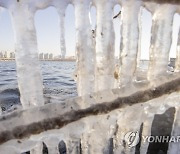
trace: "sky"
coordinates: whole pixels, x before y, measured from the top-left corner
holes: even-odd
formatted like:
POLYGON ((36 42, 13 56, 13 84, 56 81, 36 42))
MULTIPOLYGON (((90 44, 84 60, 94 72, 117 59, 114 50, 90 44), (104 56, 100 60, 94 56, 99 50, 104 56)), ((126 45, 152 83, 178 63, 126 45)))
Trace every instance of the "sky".
MULTIPOLYGON (((59 16, 56 9, 52 7, 45 8, 47 9, 37 11, 34 18, 35 20, 35 25, 37 33, 38 48, 39 54, 40 52, 47 53, 52 53, 55 55, 60 55, 60 33, 59 20, 59 16)), ((12 25, 10 16, 7 10, 3 9, 5 10, 0 14, 0 51, 10 51, 10 52, 14 51, 14 37, 12 25)), ((69 5, 66 11, 65 24, 65 36, 67 52, 67 56, 75 56, 75 22, 74 9, 72 5, 69 5)), ((150 13, 143 8, 142 19, 142 28, 141 59, 148 59, 149 55, 150 38, 151 34, 152 17, 150 13)), ((176 14, 174 17, 173 28, 173 40, 171 49, 170 53, 170 57, 176 57, 176 46, 179 28, 180 26, 180 16, 176 14)), ((120 26, 121 22, 119 17, 113 20, 115 32, 115 52, 117 57, 119 55, 120 43, 120 26)), ((91 15, 92 27, 93 29, 96 22, 96 10, 93 6, 91 9, 91 15)), ((114 15, 116 15, 121 9, 119 5, 114 6, 114 15)))

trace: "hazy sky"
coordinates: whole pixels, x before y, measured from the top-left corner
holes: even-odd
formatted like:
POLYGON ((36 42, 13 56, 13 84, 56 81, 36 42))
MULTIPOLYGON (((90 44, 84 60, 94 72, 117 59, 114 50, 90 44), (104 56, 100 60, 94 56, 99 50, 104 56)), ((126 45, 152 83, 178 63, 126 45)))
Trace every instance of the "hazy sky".
MULTIPOLYGON (((35 16, 35 24, 37 32, 38 46, 39 52, 41 52, 48 53, 46 52, 52 53, 56 55, 60 54, 60 34, 59 21, 59 17, 55 8, 51 7, 47 8, 48 9, 37 11, 37 12, 35 16)), ((0 15, 0 51, 3 50, 14 51, 14 39, 10 16, 7 10, 4 10, 0 15)), ((69 5, 66 11, 65 28, 66 26, 66 40, 67 56, 75 55, 75 24, 74 9, 72 5, 69 5)), ((149 53, 148 55, 149 49, 150 39, 151 23, 152 25, 151 18, 151 14, 144 10, 143 13, 142 18, 142 22, 143 32, 141 48, 142 52, 142 58, 144 59, 148 59, 149 53)), ((174 18, 173 31, 173 41, 171 50, 170 55, 171 57, 175 57, 176 50, 175 45, 177 41, 178 32, 180 25, 180 16, 176 14, 174 18)), ((119 18, 114 20, 114 26, 116 38, 115 43, 116 56, 117 55, 119 54, 120 36, 120 20, 119 18)), ((92 21, 93 25, 95 24, 95 20, 96 20, 95 16, 96 12, 94 8, 93 8, 91 12, 92 21)), ((114 14, 118 13, 120 9, 120 6, 116 5, 114 9, 114 14)))

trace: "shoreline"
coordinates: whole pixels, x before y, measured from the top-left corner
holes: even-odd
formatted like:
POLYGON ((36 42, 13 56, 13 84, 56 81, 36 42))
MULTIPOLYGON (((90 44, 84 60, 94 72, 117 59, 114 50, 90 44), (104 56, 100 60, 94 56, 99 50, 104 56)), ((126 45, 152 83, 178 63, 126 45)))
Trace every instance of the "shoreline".
MULTIPOLYGON (((64 61, 75 62, 77 60, 75 59, 39 59, 39 61, 64 61)), ((15 61, 15 59, 6 58, 4 59, 0 59, 0 62, 9 61, 15 61)))

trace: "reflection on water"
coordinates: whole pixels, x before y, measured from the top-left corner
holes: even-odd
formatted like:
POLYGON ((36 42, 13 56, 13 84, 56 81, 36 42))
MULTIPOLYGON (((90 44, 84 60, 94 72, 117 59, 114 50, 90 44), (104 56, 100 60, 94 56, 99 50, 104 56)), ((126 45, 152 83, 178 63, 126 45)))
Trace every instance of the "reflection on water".
MULTIPOLYGON (((75 67, 75 62, 62 62, 58 61, 54 62, 50 62, 46 61, 48 62, 41 62, 41 65, 43 77, 44 93, 45 97, 56 96, 58 96, 61 101, 65 100, 65 99, 77 96, 76 85, 74 80, 73 79, 73 74, 75 67)), ((17 84, 16 69, 15 62, 0 62, 0 106, 5 110, 9 109, 12 106, 20 103, 19 97, 20 97, 17 84)))

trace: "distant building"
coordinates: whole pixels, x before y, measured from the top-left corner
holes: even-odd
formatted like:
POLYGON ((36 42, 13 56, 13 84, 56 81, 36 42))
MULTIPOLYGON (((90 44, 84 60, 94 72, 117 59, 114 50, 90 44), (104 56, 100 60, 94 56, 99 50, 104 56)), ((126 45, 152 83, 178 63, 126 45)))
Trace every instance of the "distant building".
POLYGON ((15 52, 10 52, 10 59, 15 59, 15 52))
POLYGON ((53 53, 49 54, 49 59, 53 60, 51 59, 53 59, 53 54, 51 54, 53 53))
POLYGON ((39 59, 42 60, 44 59, 44 54, 42 53, 39 54, 39 59))
POLYGON ((7 53, 7 51, 5 51, 3 57, 4 58, 8 58, 7 53))
POLYGON ((59 55, 56 56, 55 55, 53 59, 56 60, 60 60, 61 58, 61 56, 59 55))
POLYGON ((3 54, 4 53, 0 52, 0 58, 3 58, 3 54))
POLYGON ((75 60, 75 56, 68 56, 64 59, 71 60, 75 60))
POLYGON ((47 53, 45 54, 44 55, 44 60, 50 59, 49 58, 49 54, 47 53))

